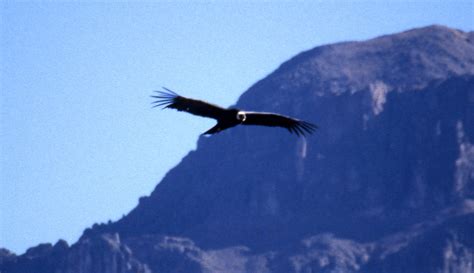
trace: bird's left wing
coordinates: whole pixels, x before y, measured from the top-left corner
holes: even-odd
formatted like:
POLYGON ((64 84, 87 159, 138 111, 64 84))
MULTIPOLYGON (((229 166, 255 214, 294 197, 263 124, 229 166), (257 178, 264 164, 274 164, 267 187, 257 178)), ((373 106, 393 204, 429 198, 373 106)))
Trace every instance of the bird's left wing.
POLYGON ((308 133, 310 134, 314 132, 314 130, 319 127, 308 122, 277 114, 273 113, 257 112, 244 112, 245 116, 245 121, 241 124, 248 125, 276 126, 281 127, 288 129, 291 133, 295 133, 297 135, 304 135, 308 133))
POLYGON ((150 96, 158 100, 153 102, 154 106, 152 107, 164 106, 164 108, 170 108, 175 109, 179 111, 185 111, 191 114, 216 119, 220 118, 225 109, 215 105, 199 100, 192 99, 181 96, 170 90, 166 88, 162 88, 166 91, 154 91, 158 94, 150 96))

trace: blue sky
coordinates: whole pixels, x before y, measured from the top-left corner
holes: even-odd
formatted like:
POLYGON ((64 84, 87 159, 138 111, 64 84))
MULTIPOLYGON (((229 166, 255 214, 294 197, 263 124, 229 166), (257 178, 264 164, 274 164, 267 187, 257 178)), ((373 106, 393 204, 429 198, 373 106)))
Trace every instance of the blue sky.
POLYGON ((467 31, 474 30, 473 1, 380 1, 220 2, 124 2, 120 3, 74 2, 22 2, 1 1, 0 113, 0 245, 20 254, 30 247, 43 242, 56 242, 60 237, 73 244, 85 229, 94 223, 118 219, 136 205, 139 197, 149 194, 168 170, 177 164, 190 150, 195 149, 198 136, 213 125, 213 121, 171 111, 161 111, 151 108, 149 94, 164 85, 184 95, 203 99, 225 106, 232 105, 247 88, 276 69, 281 63, 300 52, 323 44, 351 40, 360 40, 432 24, 441 24, 467 31))

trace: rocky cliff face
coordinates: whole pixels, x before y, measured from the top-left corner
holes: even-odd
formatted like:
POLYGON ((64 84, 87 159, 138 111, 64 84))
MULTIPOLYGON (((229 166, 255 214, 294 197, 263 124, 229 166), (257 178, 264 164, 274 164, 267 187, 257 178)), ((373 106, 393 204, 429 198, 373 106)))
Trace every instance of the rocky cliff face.
POLYGON ((82 238, 70 248, 65 241, 58 241, 54 246, 50 244, 43 244, 30 249, 24 254, 18 257, 10 254, 6 260, 0 261, 0 272, 23 273, 37 273, 41 272, 60 273, 89 273, 93 272, 110 273, 149 273, 151 272, 146 265, 142 264, 133 258, 130 249, 125 245, 121 243, 118 234, 105 234, 86 238, 82 238))
POLYGON ((171 170, 150 196, 141 198, 138 206, 120 221, 87 229, 80 241, 72 246, 40 246, 19 257, 0 250, 0 272, 472 272, 474 263, 474 241, 469 231, 474 230, 474 74, 474 35, 440 26, 433 26, 361 42, 350 42, 324 46, 299 54, 245 92, 236 104, 242 109, 280 112, 314 122, 321 129, 306 139, 299 139, 280 129, 252 127, 238 127, 209 138, 200 137, 196 151, 190 152, 177 167, 171 170), (34 265, 35 271, 26 271, 34 265))

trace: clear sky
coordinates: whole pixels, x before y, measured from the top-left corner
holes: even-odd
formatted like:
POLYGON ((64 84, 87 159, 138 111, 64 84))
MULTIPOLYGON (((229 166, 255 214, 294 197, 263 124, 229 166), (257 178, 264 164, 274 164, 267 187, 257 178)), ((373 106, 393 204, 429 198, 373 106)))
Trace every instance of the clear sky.
POLYGON ((138 198, 150 193, 168 170, 177 164, 190 150, 195 149, 198 136, 212 125, 213 121, 171 111, 162 111, 150 108, 152 90, 166 86, 184 95, 203 99, 225 106, 232 105, 247 88, 276 69, 280 64, 299 52, 324 44, 349 40, 361 40, 432 24, 441 24, 467 31, 474 30, 474 1, 377 1, 221 2, 95 2, 23 2, 1 1, 0 112, 0 245, 20 254, 30 247, 43 242, 55 243, 60 237, 74 244, 84 229, 94 223, 118 219, 137 205, 138 198))

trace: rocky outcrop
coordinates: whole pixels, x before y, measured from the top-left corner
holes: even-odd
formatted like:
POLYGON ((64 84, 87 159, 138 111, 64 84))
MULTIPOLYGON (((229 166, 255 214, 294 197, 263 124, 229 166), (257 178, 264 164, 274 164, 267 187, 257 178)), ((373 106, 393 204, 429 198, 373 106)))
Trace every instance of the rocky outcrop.
POLYGON ((75 244, 69 247, 65 241, 60 240, 53 246, 50 244, 42 244, 27 250, 26 253, 20 256, 11 255, 0 264, 0 272, 5 273, 40 273, 44 272, 53 273, 89 273, 93 272, 110 273, 151 273, 147 266, 139 262, 132 257, 130 249, 125 245, 121 243, 118 234, 101 234, 103 235, 86 238, 82 238, 75 244))

